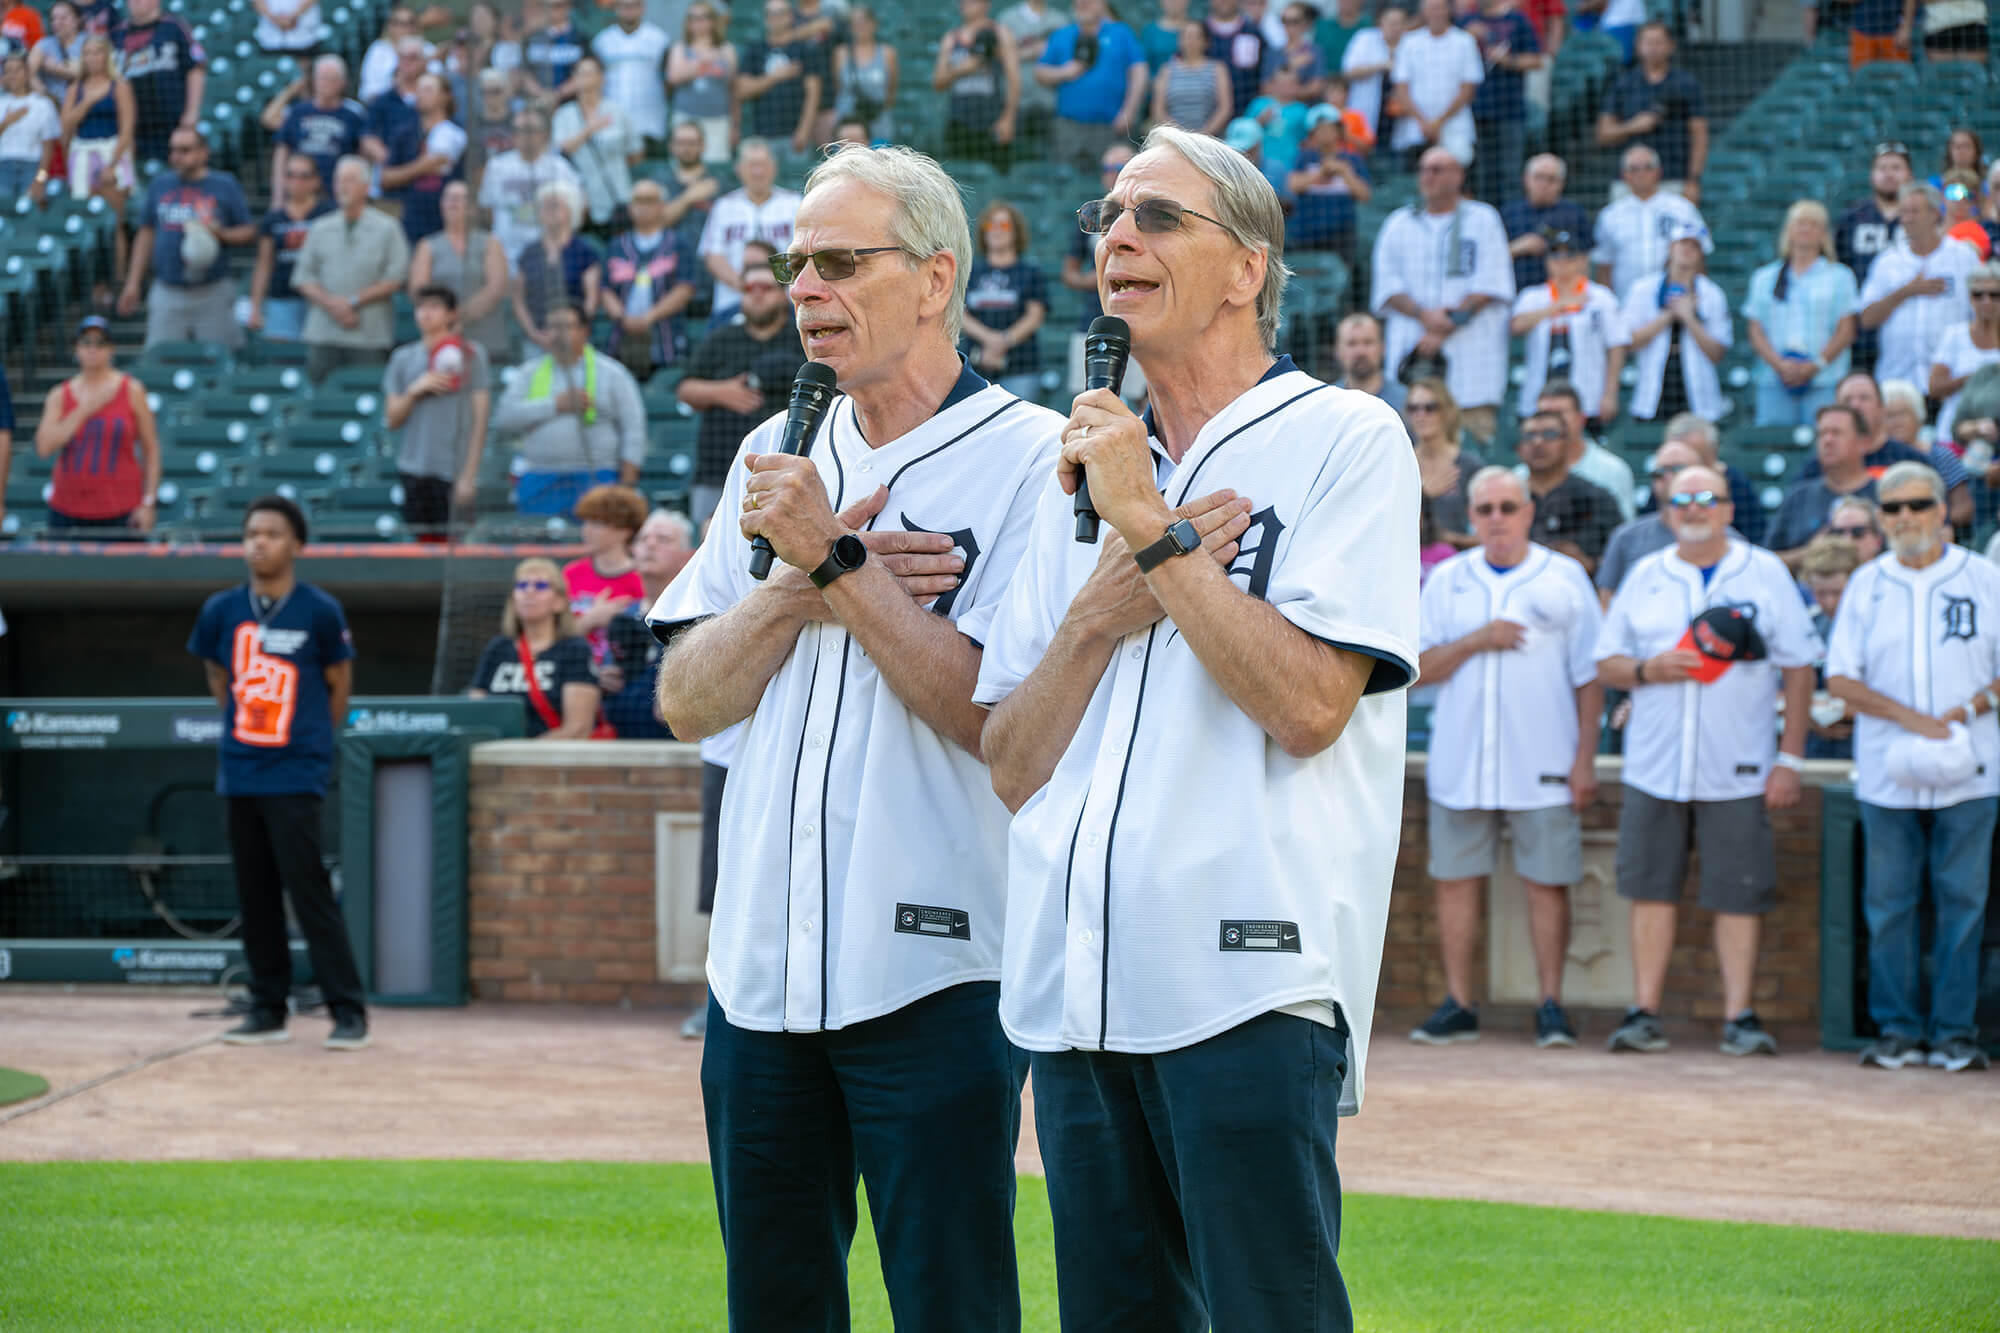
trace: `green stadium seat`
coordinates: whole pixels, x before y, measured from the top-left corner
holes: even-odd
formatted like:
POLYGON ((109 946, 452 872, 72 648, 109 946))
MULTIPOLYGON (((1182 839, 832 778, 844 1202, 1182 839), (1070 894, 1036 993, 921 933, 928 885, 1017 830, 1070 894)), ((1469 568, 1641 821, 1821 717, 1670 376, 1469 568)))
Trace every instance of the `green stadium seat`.
POLYGON ((223 387, 234 393, 248 394, 263 393, 288 404, 310 396, 311 388, 302 368, 294 366, 263 365, 249 366, 239 365, 228 375, 223 387))

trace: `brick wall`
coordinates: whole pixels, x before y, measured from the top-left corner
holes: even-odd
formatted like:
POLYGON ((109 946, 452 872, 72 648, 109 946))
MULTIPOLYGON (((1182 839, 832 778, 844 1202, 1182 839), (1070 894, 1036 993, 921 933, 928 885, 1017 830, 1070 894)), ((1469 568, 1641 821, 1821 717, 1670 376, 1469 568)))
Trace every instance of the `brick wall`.
POLYGON ((684 1006, 699 1000, 700 985, 667 982, 659 975, 656 897, 656 813, 699 810, 701 769, 695 746, 669 743, 513 741, 481 745, 474 749, 469 808, 470 968, 474 998, 645 1006, 684 1006))
MULTIPOLYGON (((470 804, 470 902, 471 972, 475 998, 643 1006, 686 1006, 700 998, 699 984, 663 979, 659 963, 656 815, 664 811, 698 812, 700 768, 696 747, 670 743, 514 742, 485 744, 474 750, 470 804)), ((1845 766, 1813 764, 1800 807, 1776 817, 1780 905, 1766 920, 1754 1001, 1760 1014, 1789 1045, 1818 1043, 1820 840, 1820 783, 1844 780, 1845 766)), ((1444 992, 1425 856, 1424 756, 1411 756, 1378 1007, 1378 1022, 1392 1033, 1419 1021, 1444 992)), ((1684 906, 1664 1004, 1668 1022, 1712 1027, 1721 1020, 1721 998, 1709 917, 1693 907, 1691 890, 1684 906)), ((1586 829, 1616 830, 1621 794, 1618 760, 1603 760, 1599 801, 1586 817, 1586 829)), ((1491 1008, 1494 1027, 1526 1026, 1526 1011, 1491 1008)), ((1583 1013, 1586 1040, 1609 1030, 1609 1017, 1583 1013)), ((673 883, 665 896, 673 902, 692 898, 693 886, 673 883)), ((1478 958, 1480 999, 1485 999, 1483 934, 1478 958)))
MULTIPOLYGON (((1773 817, 1778 866, 1778 906, 1765 920, 1753 1001, 1761 1018, 1786 1044, 1819 1044, 1819 911, 1821 876, 1821 785, 1846 781, 1848 765, 1812 763, 1799 806, 1773 817)), ((1403 824, 1378 1001, 1378 1022, 1397 1032, 1420 1021, 1445 994, 1426 858, 1427 795, 1422 756, 1412 756, 1405 792, 1403 824)), ((1680 908, 1677 938, 1666 986, 1663 1017, 1669 1024, 1713 1029, 1721 1023, 1723 1007, 1710 916, 1693 905, 1698 861, 1691 858, 1689 882, 1680 908)), ((1600 796, 1585 818, 1585 829, 1616 832, 1621 805, 1620 760, 1599 760, 1600 796)), ((1579 1014, 1585 1040, 1606 1035, 1618 1014, 1606 1010, 1602 1015, 1579 1014)), ((1480 944, 1475 956, 1478 998, 1485 1000, 1487 920, 1483 917, 1480 944)), ((1501 1006, 1492 1010, 1499 1026, 1529 1027, 1526 1008, 1501 1006)))

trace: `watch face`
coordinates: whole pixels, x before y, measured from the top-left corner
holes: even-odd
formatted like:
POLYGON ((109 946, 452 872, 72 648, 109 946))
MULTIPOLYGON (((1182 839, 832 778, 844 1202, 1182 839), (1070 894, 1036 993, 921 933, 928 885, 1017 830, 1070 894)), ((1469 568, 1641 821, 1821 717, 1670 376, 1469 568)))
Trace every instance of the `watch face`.
POLYGON ((832 554, 837 562, 845 569, 857 569, 866 559, 866 548, 857 535, 847 534, 838 539, 832 548, 832 554))
POLYGON ((1184 554, 1193 551, 1201 545, 1201 539, 1191 520, 1181 519, 1170 526, 1167 532, 1180 552, 1184 554))

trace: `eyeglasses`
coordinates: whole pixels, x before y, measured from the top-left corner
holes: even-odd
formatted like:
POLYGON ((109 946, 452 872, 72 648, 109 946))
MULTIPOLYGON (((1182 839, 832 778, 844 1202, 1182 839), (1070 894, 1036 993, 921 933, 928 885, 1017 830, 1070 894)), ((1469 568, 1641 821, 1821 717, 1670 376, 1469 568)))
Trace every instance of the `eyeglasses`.
POLYGON ((1441 408, 1437 402, 1431 401, 1416 401, 1412 400, 1406 402, 1406 412, 1411 413, 1419 413, 1426 414, 1439 412, 1441 408))
POLYGON ((1564 437, 1563 430, 1552 428, 1524 431, 1520 438, 1523 442, 1534 443, 1544 443, 1561 441, 1564 437))
POLYGON ((1669 504, 1676 509, 1686 509, 1691 507, 1712 508, 1727 501, 1727 497, 1719 494, 1712 490, 1702 490, 1697 492, 1679 493, 1670 497, 1669 504))
POLYGON ((1884 501, 1880 502, 1879 509, 1886 516, 1893 516, 1901 514, 1906 510, 1913 513, 1925 513, 1937 507, 1938 502, 1933 496, 1915 499, 1884 501))
POLYGON ((1973 300, 2000 300, 2000 289, 1971 289, 1968 296, 1973 300))
POLYGON ((1910 151, 1906 145, 1899 141, 1883 141, 1876 144, 1871 155, 1871 160, 1887 155, 1894 155, 1903 157, 1907 161, 1910 157, 1910 151))
POLYGON ((1490 502, 1473 506, 1472 513, 1478 517, 1490 517, 1496 515, 1510 516, 1520 511, 1523 507, 1519 501, 1490 502))
MULTIPOLYGON (((1133 206, 1130 210, 1137 228, 1141 233, 1158 234, 1178 230, 1185 216, 1194 216, 1221 226, 1217 220, 1170 200, 1148 199, 1133 206)), ((1126 206, 1110 199, 1100 199, 1084 204, 1077 212, 1080 228, 1087 234, 1107 234, 1126 210, 1126 206)))
POLYGON ((524 579, 515 582, 515 592, 545 592, 551 589, 553 583, 546 579, 538 579, 528 580, 524 579))
POLYGON ((772 254, 769 269, 780 284, 789 286, 803 275, 806 264, 810 261, 820 277, 828 281, 838 281, 854 276, 858 257, 903 250, 896 245, 855 249, 826 249, 806 254, 783 252, 772 254))
POLYGON ((1854 541, 1858 541, 1873 535, 1873 528, 1865 526, 1831 526, 1828 530, 1831 534, 1854 541))

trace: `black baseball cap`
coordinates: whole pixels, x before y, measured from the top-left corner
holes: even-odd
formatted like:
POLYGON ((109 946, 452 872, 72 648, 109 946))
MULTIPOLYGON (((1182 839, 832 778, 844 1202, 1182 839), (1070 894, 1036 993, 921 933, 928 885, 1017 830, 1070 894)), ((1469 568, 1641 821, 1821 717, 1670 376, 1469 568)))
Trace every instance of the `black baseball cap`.
POLYGON ((1694 619, 1676 647, 1693 650, 1704 660, 1689 673, 1691 678, 1704 684, 1714 681, 1737 662, 1764 660, 1768 655, 1766 646, 1752 619, 1741 607, 1717 606, 1704 611, 1694 619))
POLYGON ((1583 253, 1583 248, 1576 236, 1569 230, 1550 227, 1544 227, 1542 233, 1549 255, 1583 253))

